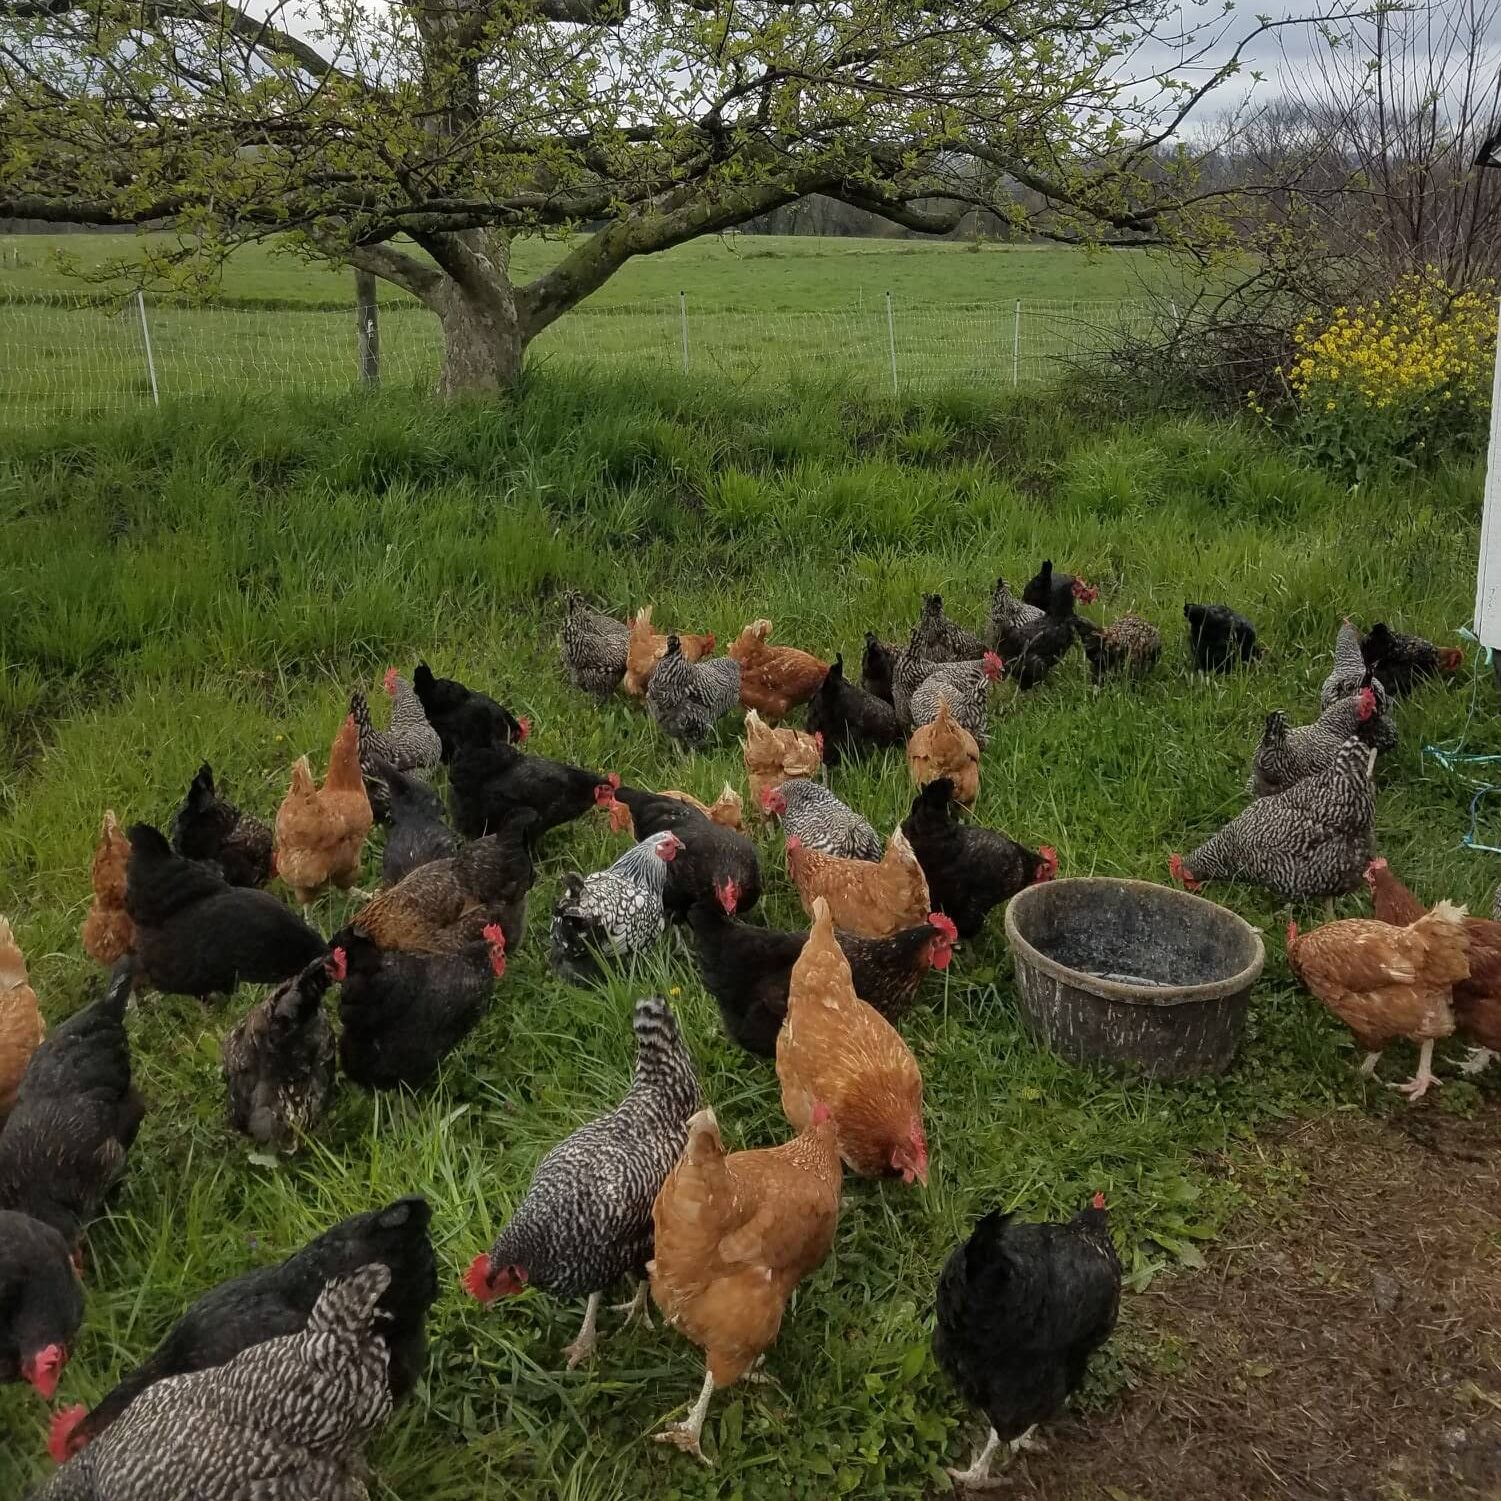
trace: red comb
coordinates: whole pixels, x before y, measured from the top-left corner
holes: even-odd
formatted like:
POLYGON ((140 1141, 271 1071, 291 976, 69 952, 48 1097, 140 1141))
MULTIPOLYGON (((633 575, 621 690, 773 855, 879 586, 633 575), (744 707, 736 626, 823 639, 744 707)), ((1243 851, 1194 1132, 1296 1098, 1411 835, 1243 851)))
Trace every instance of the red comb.
POLYGON ((1104 1210, 1106 1207, 1106 1200, 1103 1192, 1096 1192, 1091 1201, 1091 1207, 1096 1210, 1104 1210))
POLYGON ((394 666, 388 668, 384 674, 383 685, 386 692, 390 695, 394 695, 396 686, 397 675, 397 670, 394 666))
POLYGON ((946 914, 937 911, 928 913, 927 922, 947 940, 952 942, 958 938, 957 927, 953 920, 946 914))
POLYGON ((493 945, 497 944, 504 948, 506 940, 502 929, 499 924, 492 923, 482 928, 482 936, 486 942, 493 945))
POLYGON ((347 953, 341 946, 333 949, 327 968, 330 978, 335 983, 341 983, 347 978, 347 953))
POLYGON ((821 758, 823 756, 825 744, 824 735, 822 731, 816 731, 813 737, 821 758))
POLYGON ((50 1422, 47 1447, 50 1456, 57 1464, 62 1464, 75 1452, 87 1444, 86 1436, 74 1441, 74 1433, 87 1415, 87 1408, 79 1404, 55 1412, 50 1422))
POLYGON ((491 1303, 500 1295, 490 1280, 490 1260, 488 1254, 482 1253, 473 1260, 463 1278, 463 1283, 467 1291, 482 1303, 491 1303))
POLYGON ((519 743, 525 743, 531 732, 531 722, 529 717, 523 716, 518 720, 519 728, 519 743))

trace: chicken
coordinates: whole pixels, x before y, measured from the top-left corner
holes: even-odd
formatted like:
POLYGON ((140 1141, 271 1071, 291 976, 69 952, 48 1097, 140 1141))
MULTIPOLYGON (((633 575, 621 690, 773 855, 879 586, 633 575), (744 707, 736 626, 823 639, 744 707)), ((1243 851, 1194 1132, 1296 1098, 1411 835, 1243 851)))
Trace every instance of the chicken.
POLYGON ((0 1126, 9 1114, 15 1102, 16 1094, 31 1057, 46 1035, 46 1029, 34 990, 29 982, 27 966, 7 920, 0 916, 0 1126))
POLYGON ((477 838, 502 826, 519 810, 528 809, 536 815, 532 838, 537 839, 550 830, 580 817, 596 806, 609 807, 620 778, 614 773, 603 774, 537 755, 529 755, 504 744, 464 749, 450 764, 450 794, 456 827, 467 838, 477 838))
MULTIPOLYGON (((587 1297, 584 1323, 567 1353, 569 1369, 590 1357, 597 1343, 597 1320, 602 1295, 629 1273, 644 1279, 653 1243, 653 1203, 683 1149, 689 1123, 701 1101, 698 1080, 674 1015, 664 1000, 653 997, 636 1002, 633 1021, 637 1052, 633 1083, 616 1108, 578 1129, 549 1151, 535 1171, 528 1192, 488 1252, 474 1259, 465 1278, 468 1290, 485 1304, 530 1285, 564 1298, 587 1297)), ((648 1321, 644 1280, 630 1309, 648 1321)))
POLYGON ((324 1285, 376 1263, 391 1271, 390 1283, 376 1305, 388 1356, 387 1384, 393 1406, 402 1403, 414 1389, 426 1366, 426 1317, 438 1294, 437 1267, 429 1232, 431 1209, 424 1198, 410 1197, 345 1219, 281 1261, 241 1273, 204 1292, 177 1319, 151 1354, 125 1375, 90 1412, 79 1406, 55 1414, 48 1448, 59 1464, 107 1431, 145 1390, 164 1379, 219 1367, 254 1345, 302 1332, 324 1285))
POLYGON ((908 717, 914 730, 935 722, 942 707, 947 706, 953 719, 973 737, 978 748, 983 751, 988 743, 988 690, 991 684, 1001 682, 1004 670, 1002 659, 993 653, 987 653, 979 662, 949 663, 927 676, 911 694, 908 706, 908 717))
POLYGON ((857 754, 869 747, 884 747, 902 744, 903 735, 894 709, 889 702, 845 680, 843 658, 840 654, 831 666, 822 684, 808 704, 806 719, 809 732, 819 744, 824 763, 837 768, 843 756, 857 754))
MULTIPOLYGON (((652 606, 647 606, 637 611, 628 632, 628 652, 622 686, 628 695, 639 698, 645 697, 657 665, 666 653, 669 635, 656 633, 652 626, 652 606)), ((678 632, 682 656, 690 663, 696 663, 711 655, 717 640, 712 633, 697 635, 678 632)))
POLYGON ((898 645, 879 640, 874 632, 866 631, 862 661, 861 686, 865 692, 889 704, 894 704, 894 692, 893 679, 896 663, 904 648, 898 645))
POLYGON ((1015 654, 1024 638, 1025 632, 1046 614, 1045 610, 1016 598, 1010 591, 1003 576, 998 577, 993 588, 989 609, 985 644, 1004 657, 1015 654))
POLYGON ((1331 766, 1276 795, 1257 800, 1186 858, 1171 855, 1170 872, 1192 892, 1211 879, 1237 879, 1269 888, 1289 900, 1331 898, 1357 889, 1372 853, 1374 804, 1372 770, 1377 752, 1353 737, 1344 742, 1331 766))
POLYGON ((823 765, 823 745, 819 737, 789 728, 772 728, 764 722, 754 707, 745 714, 744 728, 743 759, 753 806, 764 808, 764 792, 791 778, 806 778, 818 775, 823 765))
POLYGON ((646 695, 647 713, 670 737, 690 747, 700 747, 708 740, 718 720, 740 703, 741 664, 726 656, 694 664, 683 654, 678 636, 669 636, 667 648, 653 673, 646 695))
POLYGON ((714 1391, 744 1377, 776 1339, 791 1292, 827 1257, 836 1233, 842 1184, 833 1120, 821 1101, 811 1112, 809 1129, 779 1147, 726 1154, 714 1111, 703 1110, 689 1122, 687 1145, 652 1207, 656 1251, 649 1266, 651 1293, 667 1323, 705 1351, 707 1369, 700 1395, 685 1420, 655 1435, 703 1461, 699 1438, 714 1391))
POLYGON ((1190 648, 1196 671, 1227 673, 1239 664, 1251 662, 1258 654, 1256 629, 1250 620, 1222 604, 1184 603, 1184 615, 1187 622, 1190 648))
POLYGON ((919 789, 939 780, 945 780, 952 786, 954 798, 965 806, 972 806, 977 799, 980 785, 980 751, 974 737, 954 719, 948 705, 944 703, 933 721, 914 731, 907 745, 907 761, 912 781, 919 789))
POLYGON ((1119 674, 1132 678, 1143 678, 1156 666, 1161 654, 1161 636, 1156 627, 1138 615, 1127 612, 1102 629, 1083 617, 1074 616, 1074 626, 1088 662, 1092 681, 1098 686, 1106 677, 1119 674))
POLYGON ((337 954, 321 957, 252 1008, 223 1041, 222 1052, 231 1126, 262 1147, 294 1147, 322 1118, 334 1091, 335 1042, 321 1003, 330 984, 344 979, 344 960, 337 954))
POLYGON ((51 1401, 83 1320, 84 1300, 67 1241, 54 1227, 17 1211, 0 1210, 0 1385, 21 1381, 29 1383, 44 1401, 51 1401))
POLYGON ((0 1209, 20 1212, 53 1227, 74 1250, 110 1190, 121 1176, 146 1107, 132 1085, 130 1050, 123 1019, 133 979, 129 959, 117 963, 105 993, 58 1025, 32 1055, 0 1140, 0 1209))
POLYGON ((810 653, 795 648, 768 644, 773 627, 771 620, 761 619, 747 625, 727 649, 727 656, 740 664, 740 703, 747 709, 757 711, 772 721, 785 718, 792 708, 807 702, 822 684, 829 665, 810 653))
POLYGON ((985 656, 987 648, 979 636, 949 619, 944 612, 943 597, 938 594, 926 594, 916 632, 922 654, 930 659, 945 662, 967 662, 977 660, 985 656))
POLYGON ((445 820, 443 807, 439 794, 419 778, 382 765, 377 771, 387 811, 387 825, 382 857, 382 882, 388 886, 395 885, 419 866, 456 855, 464 842, 445 820))
POLYGON ((986 1443, 968 1471, 950 1471, 956 1494, 990 1488, 989 1465, 995 1450, 1005 1442, 1012 1452, 1042 1446, 1029 1438, 1034 1427, 1055 1417, 1083 1381, 1089 1358, 1110 1337, 1118 1317, 1122 1272, 1111 1238, 1104 1196, 1096 1193, 1090 1206, 1063 1223, 1023 1223, 1008 1213, 990 1211, 948 1256, 939 1278, 933 1346, 936 1359, 969 1403, 984 1412, 991 1426, 986 1443))
POLYGON ((922 1079, 914 1056, 894 1026, 855 993, 850 963, 837 942, 827 901, 815 899, 812 929, 791 973, 786 1017, 777 1038, 776 1061, 784 1114, 795 1130, 807 1130, 815 1104, 826 1103, 833 1116, 841 1158, 855 1173, 869 1177, 899 1176, 907 1183, 928 1181, 927 1148, 922 1119, 922 1079))
POLYGON ((430 723, 411 683, 399 675, 395 667, 389 667, 383 676, 383 688, 393 701, 388 727, 383 732, 373 726, 366 696, 361 691, 350 695, 350 713, 356 722, 359 760, 366 777, 374 778, 380 766, 387 766, 399 772, 430 772, 439 765, 442 757, 441 737, 430 723))
POLYGON ((138 823, 128 829, 131 851, 127 869, 126 909, 134 925, 138 972, 161 992, 194 996, 229 995, 241 982, 275 983, 296 974, 326 951, 322 938, 284 904, 264 891, 232 887, 204 867, 172 853, 165 838, 152 826, 138 823))
POLYGON ((377 1311, 394 1275, 384 1264, 372 1263, 323 1287, 302 1331, 258 1341, 217 1367, 158 1380, 145 1390, 99 1438, 74 1455, 34 1496, 34 1501, 159 1501, 163 1498, 212 1498, 216 1501, 368 1501, 362 1448, 391 1412, 387 1319, 377 1311))
MULTIPOLYGON (((726 1034, 749 1053, 768 1058, 775 1055, 776 1037, 786 1013, 791 970, 807 941, 808 934, 752 926, 735 919, 738 895, 732 882, 724 884, 713 901, 698 901, 689 909, 688 920, 705 989, 716 999, 726 1034)), ((935 912, 926 922, 877 939, 836 931, 835 937, 849 961, 856 993, 894 1024, 907 1012, 928 969, 946 969, 956 934, 952 921, 935 912)))
POLYGON ((450 953, 480 939, 484 928, 494 922, 504 930, 508 952, 514 952, 524 938, 529 892, 536 875, 530 848, 536 814, 521 808, 496 832, 462 846, 456 855, 421 865, 395 885, 379 893, 354 915, 351 925, 374 941, 378 948, 412 954, 450 953))
POLYGON ((460 748, 484 748, 524 743, 529 734, 529 725, 485 693, 471 690, 457 680, 435 677, 425 662, 420 662, 413 673, 413 687, 426 717, 440 737, 442 761, 451 762, 460 748))
POLYGON ((739 792, 726 782, 714 804, 706 804, 687 792, 665 788, 658 796, 682 802, 704 815, 707 819, 723 828, 739 833, 744 832, 743 800, 739 792))
MULTIPOLYGON (((1463 1073, 1477 1073, 1483 1070, 1495 1055, 1501 1054, 1501 921, 1467 916, 1464 923, 1468 946, 1469 976, 1454 983, 1451 1004, 1457 1032, 1473 1045, 1469 1057, 1460 1066, 1463 1073)), ((1386 860, 1377 858, 1368 866, 1364 876, 1372 893, 1375 915, 1380 921, 1405 927, 1426 915, 1427 909, 1391 871, 1386 860)))
POLYGON ((265 885, 275 870, 272 829, 264 820, 243 811, 227 800, 223 786, 216 787, 212 766, 206 762, 201 765, 169 826, 169 839, 176 854, 207 864, 231 886, 258 887, 265 885))
POLYGON ((112 810, 106 810, 91 865, 92 904, 81 928, 81 944, 92 961, 110 969, 117 960, 133 950, 135 940, 134 927, 125 906, 130 845, 112 810))
POLYGON ((1287 927, 1287 961, 1299 981, 1350 1029, 1366 1056, 1360 1071, 1363 1077, 1372 1076, 1384 1048, 1396 1037, 1421 1043, 1419 1065, 1414 1078, 1398 1088, 1413 1101, 1439 1082, 1430 1069, 1435 1042, 1456 1030, 1451 1001, 1454 985, 1470 976, 1464 909, 1442 901, 1432 912, 1404 928, 1371 919, 1352 919, 1328 923, 1301 936, 1294 922, 1287 927))
POLYGON ((805 848, 849 860, 880 861, 883 843, 873 827, 822 784, 805 778, 793 778, 765 791, 761 805, 768 817, 780 818, 786 835, 797 837, 805 848))
POLYGON ((969 939, 980 933, 989 912, 1027 886, 1053 879, 1057 870, 1056 852, 1046 845, 1033 852, 998 831, 967 824, 957 817, 953 784, 942 777, 931 782, 916 797, 901 829, 921 865, 935 909, 953 919, 959 937, 969 939))
POLYGON ((1349 618, 1345 618, 1337 633, 1333 664, 1321 687, 1320 698, 1321 710, 1329 708, 1334 703, 1355 693, 1369 681, 1369 673, 1361 647, 1362 638, 1359 630, 1349 618))
POLYGON ((824 897, 839 928, 859 935, 880 938, 925 921, 931 907, 926 879, 905 835, 898 829, 891 837, 880 862, 846 860, 804 848, 795 836, 786 842, 788 871, 798 890, 805 911, 811 918, 816 899, 824 897))
POLYGON ((1463 662, 1463 651, 1458 648, 1441 648, 1421 637, 1392 632, 1384 622, 1377 622, 1362 640, 1361 651, 1365 664, 1391 695, 1400 696, 1408 695, 1422 680, 1456 673, 1463 662))
POLYGON ((1353 736, 1379 749, 1395 744, 1395 730, 1388 716, 1377 706, 1386 702, 1384 690, 1377 683, 1333 704, 1313 724, 1290 728, 1280 710, 1268 715, 1262 737, 1253 758, 1253 767, 1245 787, 1255 798, 1276 794, 1331 765, 1344 741, 1353 736))
POLYGON ((1072 575, 1055 573, 1052 560, 1043 560, 1037 573, 1025 586, 1022 596, 1022 603, 1047 612, 1060 614, 1073 613, 1075 602, 1092 603, 1098 598, 1099 589, 1072 575))
MULTIPOLYGON (((1009 677, 1019 689, 1026 690, 1041 685, 1068 653, 1077 636, 1076 619, 1071 608, 1064 610, 1056 600, 1042 616, 1021 629, 1011 643, 1014 652, 1007 659, 1009 677)), ((1071 602, 1073 596, 1064 595, 1071 602)))
POLYGON ((277 873, 303 905, 309 905, 324 887, 331 884, 346 889, 355 884, 363 845, 374 820, 358 756, 358 731, 352 715, 346 718, 333 740, 323 786, 315 787, 307 756, 300 757, 293 768, 291 786, 275 817, 277 873))
POLYGON ((665 925, 664 895, 669 865, 683 847, 683 842, 671 829, 642 838, 606 869, 585 877, 575 872, 565 875, 551 923, 550 962, 557 973, 579 984, 589 984, 602 977, 598 959, 630 960, 660 939, 665 925))
POLYGON ((339 1004, 340 1023, 339 1059, 343 1074, 359 1085, 374 1090, 421 1087, 434 1079, 444 1058, 467 1037, 488 1010, 495 984, 506 972, 506 944, 502 928, 492 923, 483 929, 481 939, 446 954, 421 955, 382 951, 367 937, 353 928, 336 937, 334 952, 345 965, 339 1004))
POLYGON ((607 698, 620 684, 626 668, 631 629, 624 622, 593 609, 579 591, 571 589, 564 593, 565 619, 558 639, 565 671, 573 685, 601 700, 607 698))

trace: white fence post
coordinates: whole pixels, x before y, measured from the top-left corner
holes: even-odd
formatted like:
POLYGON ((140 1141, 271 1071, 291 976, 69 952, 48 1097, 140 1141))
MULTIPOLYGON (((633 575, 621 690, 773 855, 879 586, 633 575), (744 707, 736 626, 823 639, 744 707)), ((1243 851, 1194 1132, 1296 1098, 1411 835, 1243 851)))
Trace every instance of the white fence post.
POLYGON ((1474 629, 1481 645, 1491 648, 1501 647, 1501 318, 1498 318, 1498 336, 1494 374, 1487 469, 1484 485, 1483 514, 1478 563, 1474 629))
POLYGON ((360 379, 363 385, 373 387, 380 383, 380 359, 377 280, 373 274, 363 270, 355 269, 357 353, 360 379))
POLYGON ((685 291, 680 290, 680 314, 682 361, 682 369, 685 374, 689 373, 690 357, 689 333, 685 291))
POLYGON ((1019 342, 1022 304, 1021 299, 1017 298, 1014 305, 1013 334, 1013 387, 1019 386, 1019 342))
POLYGON ((143 291, 138 288, 137 303, 152 394, 154 404, 159 405, 159 395, 157 375, 154 362, 154 356, 147 319, 143 291))
POLYGON ((893 394, 894 398, 899 398, 899 389, 892 294, 888 289, 885 296, 888 330, 888 343, 893 394))

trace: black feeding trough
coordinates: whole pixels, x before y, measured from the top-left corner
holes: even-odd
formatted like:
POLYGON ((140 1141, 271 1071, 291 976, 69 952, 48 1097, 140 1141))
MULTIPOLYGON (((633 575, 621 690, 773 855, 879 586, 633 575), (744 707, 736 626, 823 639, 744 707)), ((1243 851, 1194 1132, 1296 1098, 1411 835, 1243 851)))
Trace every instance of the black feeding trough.
POLYGON ((1264 948, 1260 933, 1235 914, 1198 896, 1150 882, 1101 878, 1061 879, 1028 887, 1010 901, 1005 920, 1024 1018, 1041 1041, 1072 1062, 1101 1068, 1137 1071, 1163 1081, 1222 1071, 1229 1066, 1243 1032, 1251 990, 1264 965, 1264 948))

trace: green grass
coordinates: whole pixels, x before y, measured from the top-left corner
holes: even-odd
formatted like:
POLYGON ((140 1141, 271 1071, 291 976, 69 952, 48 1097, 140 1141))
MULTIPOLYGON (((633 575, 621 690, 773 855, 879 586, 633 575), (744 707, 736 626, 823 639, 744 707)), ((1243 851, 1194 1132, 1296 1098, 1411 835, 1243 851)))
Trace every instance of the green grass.
MULTIPOLYGON (((598 709, 566 686, 551 642, 565 585, 725 636, 765 614, 781 639, 855 662, 864 629, 904 630, 931 587, 973 623, 998 571, 1019 582, 1047 554, 1101 582, 1105 614, 1135 607, 1160 623, 1170 647, 1150 684, 1091 695, 1078 657, 992 729, 978 816, 1023 838, 1057 845, 1062 872, 1164 877, 1168 852, 1188 848, 1234 811, 1263 715, 1277 705, 1309 717, 1340 615, 1389 619, 1442 639, 1470 613, 1480 485, 1473 467, 1348 493, 1237 428, 1168 417, 1123 427, 1041 396, 882 406, 806 384, 780 396, 675 383, 576 384, 542 375, 514 406, 438 409, 406 399, 248 402, 19 435, 0 465, 0 909, 13 919, 49 1016, 66 1016, 97 980, 77 945, 99 813, 165 821, 200 759, 210 757, 241 803, 269 815, 300 752, 323 759, 350 689, 420 655, 533 717, 537 750, 707 796, 742 776, 733 722, 706 755, 685 757, 624 701, 598 709), (1190 677, 1181 651, 1184 598, 1227 598, 1259 622, 1270 656, 1254 673, 1208 682, 1190 677)), ((138 1073, 152 1106, 120 1193, 89 1235, 88 1318, 59 1400, 93 1400, 149 1349, 192 1295, 250 1264, 279 1257, 338 1217, 408 1191, 432 1198, 443 1285, 426 1384, 372 1448, 377 1496, 417 1501, 765 1498, 928 1495, 977 1428, 926 1355, 934 1280, 946 1250, 992 1204, 1056 1215, 1105 1190, 1134 1283, 1200 1258, 1242 1192, 1232 1164, 1259 1131, 1306 1108, 1395 1108, 1354 1079, 1348 1035, 1289 981, 1272 901, 1247 889, 1215 893, 1269 931, 1269 962, 1237 1066, 1224 1078, 1168 1088, 1080 1072, 1037 1047, 1021 1025, 998 919, 926 993, 905 1029, 924 1069, 934 1174, 927 1191, 850 1181, 835 1254, 799 1291, 767 1364, 780 1385, 721 1393, 708 1426, 712 1474, 647 1440, 699 1387, 700 1356, 670 1331, 606 1335, 591 1369, 559 1370, 582 1308, 533 1293, 485 1311, 459 1292, 459 1272, 501 1225, 548 1146, 619 1096, 630 1071, 629 1003, 646 990, 671 990, 707 1093, 735 1147, 784 1138, 773 1071, 729 1046, 693 968, 670 944, 606 991, 576 991, 549 977, 538 943, 562 873, 602 865, 622 844, 592 821, 550 837, 532 921, 487 1019, 428 1092, 376 1100, 346 1089, 313 1144, 271 1170, 224 1128, 218 1041, 244 1008, 142 996, 130 1021, 138 1073)), ((1456 738, 1496 751, 1487 680, 1473 721, 1469 684, 1401 706, 1402 746, 1381 769, 1380 847, 1423 894, 1487 902, 1494 863, 1456 847, 1469 793, 1420 756, 1423 741, 1456 738)), ((43 1472, 44 1411, 28 1388, 0 1390, 0 1495, 43 1472)), ((834 789, 886 830, 912 796, 901 756, 836 772, 834 789)), ((1096 1402, 1153 1375, 1128 1331, 1091 1389, 1096 1402)), ((800 921, 774 836, 765 836, 766 919, 800 921)), ((1452 1079, 1429 1108, 1464 1108, 1475 1087, 1452 1079)), ((330 932, 350 906, 329 896, 314 916, 330 932)))

